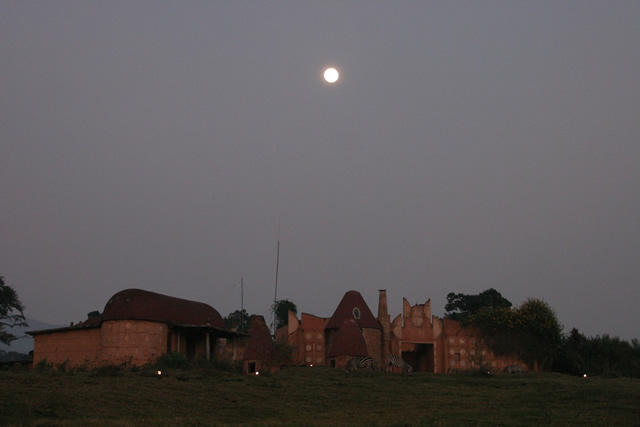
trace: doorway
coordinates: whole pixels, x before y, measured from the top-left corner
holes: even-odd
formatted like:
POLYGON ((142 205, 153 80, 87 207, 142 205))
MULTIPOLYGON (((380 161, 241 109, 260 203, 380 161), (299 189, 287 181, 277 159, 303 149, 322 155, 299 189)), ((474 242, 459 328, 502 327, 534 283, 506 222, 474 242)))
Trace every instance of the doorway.
POLYGON ((426 343, 415 343, 411 346, 414 348, 410 351, 402 351, 402 358, 413 367, 414 372, 425 372, 434 373, 434 345, 426 343))

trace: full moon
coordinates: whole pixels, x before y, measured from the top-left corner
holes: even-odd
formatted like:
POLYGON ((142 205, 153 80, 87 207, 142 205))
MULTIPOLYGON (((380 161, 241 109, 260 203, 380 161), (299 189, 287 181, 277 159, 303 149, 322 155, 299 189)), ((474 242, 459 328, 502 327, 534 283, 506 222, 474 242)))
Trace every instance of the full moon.
POLYGON ((339 76, 339 75, 338 71, 334 68, 329 68, 324 71, 324 78, 326 82, 330 83, 334 83, 338 80, 339 76))

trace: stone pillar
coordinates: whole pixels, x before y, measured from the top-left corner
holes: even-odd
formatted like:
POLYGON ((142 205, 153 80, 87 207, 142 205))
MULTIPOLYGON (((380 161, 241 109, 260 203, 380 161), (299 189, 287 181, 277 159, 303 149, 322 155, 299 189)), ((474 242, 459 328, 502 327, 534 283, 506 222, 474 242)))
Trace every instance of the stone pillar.
POLYGON ((209 361, 210 361, 210 354, 211 350, 210 341, 210 333, 209 331, 206 332, 205 341, 206 360, 209 361))

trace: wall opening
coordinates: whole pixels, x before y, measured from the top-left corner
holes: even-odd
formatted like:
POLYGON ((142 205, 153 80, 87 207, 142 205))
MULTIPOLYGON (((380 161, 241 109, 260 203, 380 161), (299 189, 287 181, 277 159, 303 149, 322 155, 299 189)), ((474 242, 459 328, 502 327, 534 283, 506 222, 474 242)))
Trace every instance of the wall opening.
POLYGON ((413 346, 413 351, 402 351, 402 358, 413 367, 414 372, 427 372, 434 373, 434 345, 425 343, 415 343, 413 346))

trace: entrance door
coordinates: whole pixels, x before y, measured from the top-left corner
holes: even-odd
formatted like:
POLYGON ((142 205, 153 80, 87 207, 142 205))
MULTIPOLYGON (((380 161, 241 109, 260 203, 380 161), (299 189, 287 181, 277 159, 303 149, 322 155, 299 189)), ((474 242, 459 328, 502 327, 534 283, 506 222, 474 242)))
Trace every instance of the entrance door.
POLYGON ((402 351, 402 358, 413 367, 414 372, 427 372, 434 373, 434 345, 425 343, 420 344, 416 343, 414 346, 414 351, 402 351))

